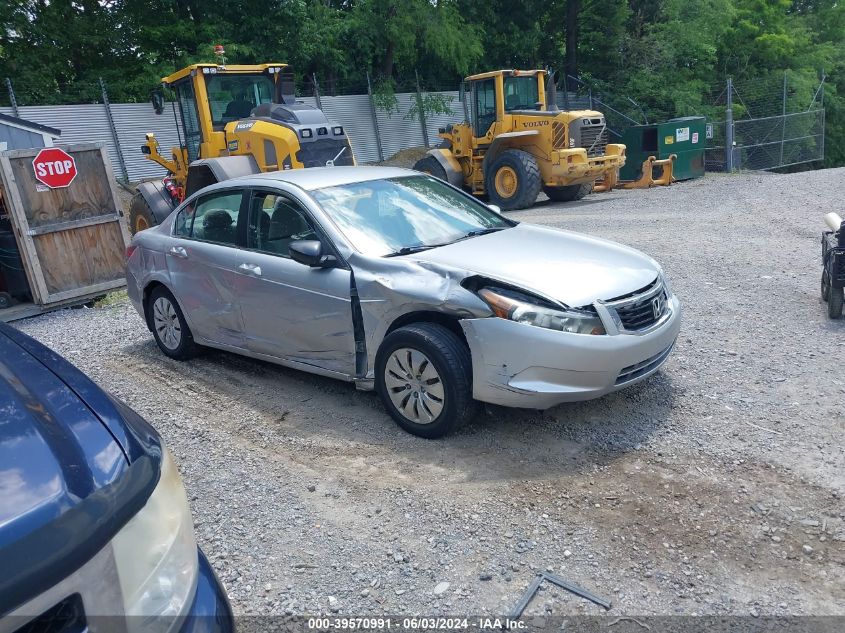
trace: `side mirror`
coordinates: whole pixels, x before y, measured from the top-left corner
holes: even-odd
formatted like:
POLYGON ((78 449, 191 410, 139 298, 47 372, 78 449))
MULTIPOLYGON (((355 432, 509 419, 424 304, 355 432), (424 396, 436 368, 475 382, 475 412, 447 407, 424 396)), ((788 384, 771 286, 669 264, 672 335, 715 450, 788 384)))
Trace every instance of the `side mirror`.
POLYGON ((333 255, 327 255, 323 254, 323 244, 318 240, 297 240, 289 243, 289 252, 292 259, 297 262, 310 267, 333 267, 337 260, 333 255))
POLYGON ((165 102, 163 93, 159 90, 155 90, 151 95, 151 102, 155 112, 158 115, 162 114, 164 110, 164 106, 165 102))
POLYGON ((501 208, 497 205, 493 204, 488 204, 487 206, 493 211, 498 214, 501 214, 502 212, 501 208))

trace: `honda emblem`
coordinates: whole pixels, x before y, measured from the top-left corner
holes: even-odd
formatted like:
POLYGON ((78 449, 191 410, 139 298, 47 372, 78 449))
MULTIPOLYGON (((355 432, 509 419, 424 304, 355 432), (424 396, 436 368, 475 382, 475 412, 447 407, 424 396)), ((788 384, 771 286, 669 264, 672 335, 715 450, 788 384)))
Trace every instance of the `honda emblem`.
POLYGON ((655 297, 652 301, 652 306, 653 314, 655 319, 659 319, 662 314, 664 310, 664 298, 662 294, 655 297))

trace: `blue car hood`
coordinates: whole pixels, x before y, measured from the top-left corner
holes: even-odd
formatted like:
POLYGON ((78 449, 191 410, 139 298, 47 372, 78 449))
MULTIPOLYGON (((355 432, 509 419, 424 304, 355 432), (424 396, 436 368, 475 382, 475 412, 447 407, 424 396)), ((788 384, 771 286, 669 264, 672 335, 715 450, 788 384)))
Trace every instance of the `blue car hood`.
POLYGON ((145 502, 158 479, 161 448, 157 433, 133 412, 98 387, 72 365, 37 342, 6 325, 0 323, 0 560, 10 567, 0 579, 0 614, 32 596, 48 581, 52 583, 82 565, 111 538, 145 502))

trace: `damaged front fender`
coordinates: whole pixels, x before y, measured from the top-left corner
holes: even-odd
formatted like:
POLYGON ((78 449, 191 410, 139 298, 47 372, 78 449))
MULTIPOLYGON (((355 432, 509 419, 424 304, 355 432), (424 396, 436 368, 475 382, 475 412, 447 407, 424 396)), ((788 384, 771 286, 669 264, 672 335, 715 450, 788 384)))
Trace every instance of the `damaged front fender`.
MULTIPOLYGON (((438 313, 457 319, 486 317, 491 315, 489 307, 473 293, 462 286, 461 282, 473 273, 466 271, 460 271, 434 263, 400 258, 371 258, 356 254, 348 259, 353 268, 355 283, 361 314, 363 334, 367 353, 365 379, 370 380, 374 379, 375 360, 380 345, 393 324, 400 318, 413 313, 438 313)), ((361 386, 369 386, 365 380, 361 386)))

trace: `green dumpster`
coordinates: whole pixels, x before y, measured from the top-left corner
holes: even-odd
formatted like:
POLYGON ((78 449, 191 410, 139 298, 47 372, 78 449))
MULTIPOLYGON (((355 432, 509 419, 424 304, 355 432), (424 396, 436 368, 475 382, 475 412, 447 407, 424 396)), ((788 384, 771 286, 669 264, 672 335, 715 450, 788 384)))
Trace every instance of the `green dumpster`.
POLYGON ((704 176, 705 138, 706 125, 704 117, 681 117, 661 123, 635 126, 623 130, 621 142, 626 145, 626 164, 620 171, 620 180, 636 180, 641 176, 642 164, 650 155, 658 159, 667 159, 672 153, 677 156, 673 166, 673 175, 675 180, 684 180, 704 176))

